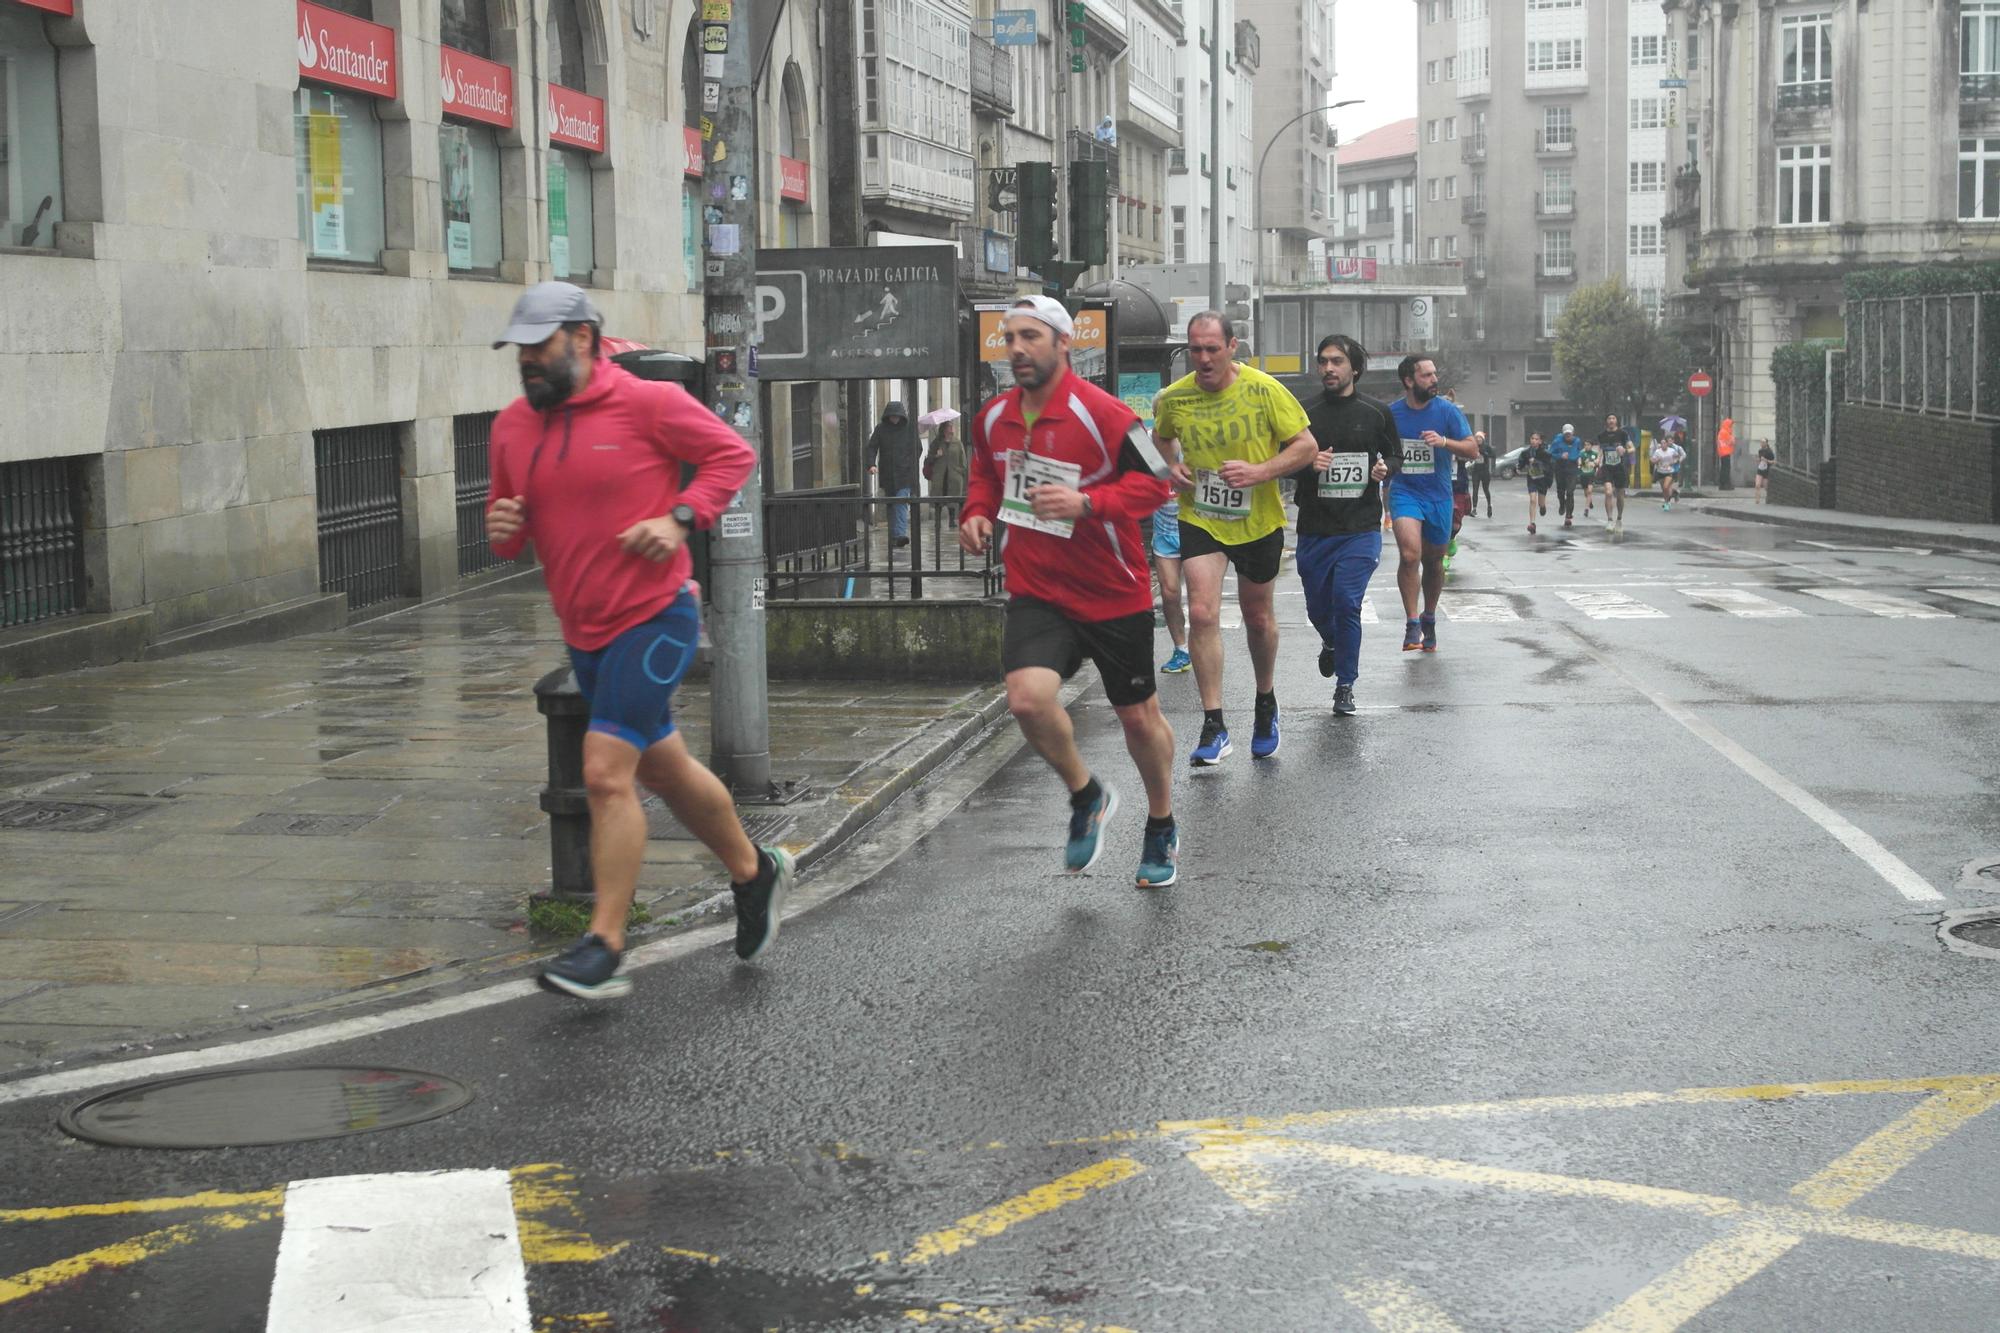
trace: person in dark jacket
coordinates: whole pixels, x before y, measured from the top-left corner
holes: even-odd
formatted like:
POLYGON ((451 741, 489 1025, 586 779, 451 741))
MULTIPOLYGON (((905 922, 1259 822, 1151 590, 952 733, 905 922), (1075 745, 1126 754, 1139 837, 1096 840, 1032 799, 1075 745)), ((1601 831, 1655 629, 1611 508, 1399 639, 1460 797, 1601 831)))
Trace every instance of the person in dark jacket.
MULTIPOLYGON (((891 401, 869 439, 868 448, 869 472, 877 477, 877 495, 910 496, 916 486, 918 469, 918 437, 901 401, 891 401)), ((891 544, 898 548, 909 546, 909 504, 891 505, 891 544)))
POLYGON ((1297 474, 1295 495, 1298 509, 1296 567, 1302 582, 1308 614, 1322 641, 1317 665, 1322 676, 1336 678, 1333 713, 1350 716, 1356 711, 1353 688, 1358 674, 1363 597, 1381 558, 1382 483, 1400 466, 1401 444, 1393 416, 1384 405, 1359 393, 1356 386, 1367 365, 1367 351, 1352 338, 1337 333, 1321 339, 1315 361, 1326 393, 1308 408, 1311 436, 1320 446, 1313 465, 1297 474))
POLYGON ((1527 482, 1529 509, 1528 533, 1536 533, 1536 518, 1547 514, 1547 495, 1556 473, 1557 463, 1540 432, 1533 432, 1530 437, 1528 450, 1521 459, 1520 472, 1527 482))

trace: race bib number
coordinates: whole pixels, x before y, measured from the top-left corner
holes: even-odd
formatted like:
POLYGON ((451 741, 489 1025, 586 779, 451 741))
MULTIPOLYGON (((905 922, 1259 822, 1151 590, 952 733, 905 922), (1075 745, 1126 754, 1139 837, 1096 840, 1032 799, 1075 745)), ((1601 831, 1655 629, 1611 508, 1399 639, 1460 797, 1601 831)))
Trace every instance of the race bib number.
POLYGON ((1433 446, 1420 440, 1405 438, 1401 440, 1401 467, 1404 472, 1435 472, 1435 451, 1433 446))
POLYGON ((1245 519, 1251 514, 1250 491, 1248 487, 1231 487, 1218 472, 1200 468, 1195 475, 1194 507, 1197 513, 1208 518, 1230 521, 1245 519))
POLYGON ((1318 493, 1325 499, 1351 499, 1361 497, 1368 483, 1369 464, 1368 455, 1364 453, 1334 453, 1328 467, 1319 474, 1318 493))
POLYGON ((1623 460, 1623 450, 1617 446, 1607 446, 1603 455, 1605 466, 1618 466, 1623 460))
POLYGON ((1050 483, 1075 489, 1082 473, 1079 466, 1033 455, 1023 450, 1012 450, 1006 455, 1005 486, 999 513, 1000 521, 1067 539, 1073 535, 1074 520, 1043 519, 1037 516, 1028 497, 1034 487, 1050 483))

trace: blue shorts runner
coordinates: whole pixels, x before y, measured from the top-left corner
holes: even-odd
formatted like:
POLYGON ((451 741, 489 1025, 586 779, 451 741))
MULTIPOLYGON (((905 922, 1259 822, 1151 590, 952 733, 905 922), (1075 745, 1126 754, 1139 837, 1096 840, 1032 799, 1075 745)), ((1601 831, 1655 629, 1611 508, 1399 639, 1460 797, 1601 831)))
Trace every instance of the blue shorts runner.
POLYGON ((1171 499, 1152 515, 1152 532, 1150 546, 1152 555, 1162 558, 1179 558, 1181 554, 1178 499, 1171 499))
POLYGON ((1413 518, 1421 520, 1423 542, 1433 546, 1445 546, 1451 541, 1453 524, 1453 503, 1450 493, 1439 494, 1410 485, 1398 485, 1392 488, 1389 504, 1392 519, 1413 518))
POLYGON ((672 695, 694 659, 699 642, 700 608, 693 589, 685 585, 676 597, 652 617, 624 631, 601 649, 588 651, 570 647, 569 654, 580 691, 591 706, 589 731, 615 736, 642 751, 675 732, 671 711, 672 695))

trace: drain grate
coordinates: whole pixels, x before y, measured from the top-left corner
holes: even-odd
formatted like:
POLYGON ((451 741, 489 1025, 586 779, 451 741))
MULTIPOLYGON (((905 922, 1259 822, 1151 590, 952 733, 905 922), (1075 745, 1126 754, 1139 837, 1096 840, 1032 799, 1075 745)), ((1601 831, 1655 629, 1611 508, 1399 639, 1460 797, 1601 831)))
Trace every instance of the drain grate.
POLYGON ((294 1069, 205 1073, 126 1087, 90 1099, 59 1116, 58 1126, 73 1137, 111 1146, 184 1149, 267 1146, 346 1136, 420 1123, 460 1109, 472 1099, 465 1085, 441 1076, 404 1069, 309 1067, 294 1069))
POLYGON ((233 829, 231 833, 294 836, 336 836, 352 832, 374 821, 379 814, 296 814, 277 812, 259 814, 233 829))
POLYGON ((122 826, 156 809, 155 803, 123 803, 37 800, 18 799, 0 802, 0 830, 59 832, 99 832, 122 826))
MULTIPOLYGON (((795 822, 791 815, 783 811, 754 812, 739 810, 739 817, 746 834, 752 842, 762 845, 782 843, 791 832, 795 822)), ((643 801, 648 822, 648 839, 655 841, 693 841, 695 836, 685 829, 658 798, 648 795, 643 801)))

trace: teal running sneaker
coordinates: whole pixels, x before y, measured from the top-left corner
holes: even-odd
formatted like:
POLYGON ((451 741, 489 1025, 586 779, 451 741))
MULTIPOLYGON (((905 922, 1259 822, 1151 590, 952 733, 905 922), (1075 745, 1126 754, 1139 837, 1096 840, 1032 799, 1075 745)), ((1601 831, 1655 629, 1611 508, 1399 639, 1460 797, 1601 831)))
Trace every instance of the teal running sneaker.
POLYGON ((1155 889, 1171 886, 1177 881, 1179 843, 1177 826, 1170 826, 1163 830, 1145 832, 1141 860, 1135 878, 1135 887, 1155 889))

